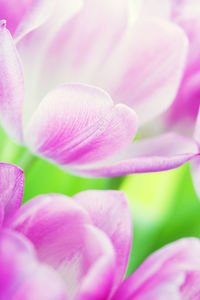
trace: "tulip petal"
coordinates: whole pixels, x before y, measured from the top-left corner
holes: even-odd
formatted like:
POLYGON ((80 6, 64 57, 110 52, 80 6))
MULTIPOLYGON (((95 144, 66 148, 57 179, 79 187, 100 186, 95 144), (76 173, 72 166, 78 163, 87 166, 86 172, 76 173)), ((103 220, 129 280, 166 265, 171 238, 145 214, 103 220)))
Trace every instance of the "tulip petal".
POLYGON ((200 250, 200 243, 199 239, 191 238, 185 238, 164 247, 153 254, 148 258, 144 262, 135 272, 122 283, 112 300, 119 300, 121 299, 126 300, 130 299, 139 300, 145 300, 150 299, 155 300, 159 299, 166 300, 171 296, 174 299, 198 299, 200 295, 200 258, 199 254, 200 250))
POLYGON ((24 234, 34 245, 40 260, 50 265, 60 273, 66 283, 68 293, 71 299, 78 293, 80 299, 96 299, 88 296, 90 295, 101 294, 106 298, 112 286, 112 282, 114 274, 114 252, 111 243, 105 234, 98 229, 91 225, 91 221, 88 214, 81 206, 77 204, 71 199, 65 196, 59 195, 44 195, 35 198, 24 205, 15 215, 9 223, 10 227, 24 234))
POLYGON ((59 18, 63 12, 64 14, 65 12, 65 20, 66 20, 79 10, 80 6, 81 6, 82 2, 81 0, 74 0, 73 3, 71 1, 63 0, 57 0, 59 1, 54 0, 48 1, 50 0, 35 0, 30 3, 29 7, 23 17, 15 33, 15 39, 17 42, 23 38, 26 34, 36 29, 42 25, 50 21, 50 18, 55 20, 55 22, 60 22, 59 18))
POLYGON ((134 111, 123 105, 118 105, 114 106, 112 101, 108 94, 99 89, 79 84, 66 84, 54 90, 47 95, 40 104, 38 108, 33 115, 27 128, 25 134, 25 143, 35 152, 62 165, 73 164, 82 164, 99 161, 111 156, 127 146, 132 140, 135 135, 137 128, 137 119, 134 111))
POLYGON ((21 1, 13 0, 8 1, 6 0, 0 0, 0 19, 4 19, 7 20, 9 30, 14 37, 18 40, 28 33, 34 29, 38 27, 45 22, 52 13, 56 2, 55 0, 47 1, 49 0, 19 0, 21 1))
POLYGON ((14 34, 18 26, 22 20, 29 7, 33 1, 31 0, 19 0, 21 1, 15 0, 8 0, 10 1, 4 0, 0 0, 0 19, 4 19, 8 22, 7 23, 8 28, 12 35, 14 34))
POLYGON ((105 81, 103 84, 104 88, 109 91, 114 99, 128 105, 134 109, 138 115, 140 124, 143 124, 165 111, 172 103, 176 95, 185 65, 188 47, 188 43, 185 33, 177 26, 169 22, 155 19, 138 21, 133 24, 133 27, 128 30, 116 51, 113 51, 111 58, 105 66, 101 76, 105 81), (109 71, 118 69, 120 72, 113 71, 111 76, 109 71), (105 75, 109 73, 109 77, 105 75))
POLYGON ((8 218, 10 216, 17 210, 18 210, 21 205, 22 200, 23 196, 24 184, 24 177, 23 172, 20 168, 10 164, 6 163, 0 163, 0 208, 1 214, 0 212, 1 217, 0 219, 8 218))
POLYGON ((5 26, 5 21, 0 21, 0 115, 1 123, 4 128, 11 137, 19 142, 22 140, 22 113, 24 97, 24 87, 23 74, 20 60, 16 51, 14 44, 10 35, 8 31, 5 26))
POLYGON ((123 280, 126 270, 128 263, 132 242, 132 221, 130 211, 127 200, 124 193, 116 191, 93 191, 85 191, 78 194, 73 197, 77 203, 81 205, 89 214, 92 220, 93 224, 106 233, 109 237, 115 249, 117 262, 116 260, 117 268, 116 275, 113 286, 113 290, 123 280))
MULTIPOLYGON (((130 0, 108 0, 110 1, 102 0, 85 0, 82 10, 64 25, 54 38, 49 45, 47 54, 44 58, 49 57, 44 64, 45 74, 47 73, 47 70, 55 70, 50 72, 52 78, 48 78, 51 84, 50 87, 61 84, 63 80, 73 82, 75 81, 98 85, 98 81, 94 80, 96 75, 101 68, 105 61, 112 53, 117 44, 120 40, 128 23, 129 7, 130 0), (55 72, 57 68, 60 72, 55 72)), ((41 80, 44 81, 46 77, 42 76, 41 80)))
POLYGON ((172 133, 168 133, 160 136, 135 142, 129 147, 120 155, 116 157, 112 161, 108 161, 107 164, 91 165, 86 166, 82 167, 74 167, 69 170, 76 174, 77 174, 95 177, 104 177, 121 176, 127 174, 138 173, 153 172, 157 172, 172 169, 178 167, 197 156, 199 152, 198 147, 196 143, 193 139, 187 138, 178 134, 172 133))
POLYGON ((94 263, 87 272, 85 277, 81 283, 76 297, 77 300, 107 299, 109 298, 113 284, 113 279, 115 276, 116 265, 115 264, 115 254, 112 246, 109 239, 107 237, 103 232, 91 225, 86 225, 87 232, 84 248, 85 260, 86 264, 94 263))
MULTIPOLYGON (((195 190, 198 196, 200 197, 200 158, 198 155, 191 163, 191 173, 195 190)), ((199 109, 196 122, 194 132, 194 138, 196 141, 199 147, 200 147, 200 111, 199 109)))
POLYGON ((33 248, 29 241, 22 236, 14 232, 7 230, 1 230, 0 235, 0 298, 3 300, 12 299, 19 300, 23 299, 36 300, 67 300, 64 284, 54 270, 49 267, 38 262, 33 248))

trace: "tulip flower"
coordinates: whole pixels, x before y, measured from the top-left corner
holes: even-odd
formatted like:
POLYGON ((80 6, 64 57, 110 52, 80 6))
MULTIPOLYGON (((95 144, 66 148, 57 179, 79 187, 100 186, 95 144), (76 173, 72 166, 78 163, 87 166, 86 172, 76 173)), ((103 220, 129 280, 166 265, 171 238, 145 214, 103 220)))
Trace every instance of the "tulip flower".
MULTIPOLYGON (((199 36, 200 28, 200 4, 198 0, 184 1, 168 1, 162 2, 155 0, 145 1, 141 0, 139 1, 138 17, 149 17, 156 16, 162 19, 170 20, 182 28, 187 36, 189 43, 189 48, 183 77, 174 102, 168 110, 162 117, 162 122, 165 129, 174 128, 180 132, 191 136, 193 133, 199 148, 200 143, 199 132, 199 128, 200 124, 199 119, 200 91, 200 34, 199 36)), ((198 157, 192 161, 192 175, 196 192, 200 196, 199 180, 200 168, 199 158, 198 157)))
POLYGON ((193 238, 186 238, 168 245, 154 253, 130 276, 124 280, 132 241, 132 226, 131 215, 125 195, 121 192, 113 191, 84 191, 71 198, 63 195, 55 194, 41 195, 31 200, 21 207, 18 206, 22 198, 23 176, 22 171, 16 167, 6 164, 0 164, 0 179, 7 178, 7 185, 1 188, 2 196, 0 200, 2 211, 8 211, 4 217, 0 233, 0 291, 1 299, 28 299, 69 299, 82 300, 109 299, 113 300, 122 299, 166 299, 171 296, 175 299, 186 299, 191 300, 198 296, 200 292, 199 286, 200 274, 200 240, 193 238))
POLYGON ((14 299, 18 300, 23 299, 28 299, 33 300, 37 299, 52 300, 67 300, 65 293, 65 287, 63 282, 54 269, 38 261, 36 252, 33 246, 29 240, 20 234, 5 228, 5 221, 14 215, 16 211, 20 208, 23 195, 23 190, 24 178, 22 170, 12 165, 4 163, 0 163, 0 243, 0 298, 3 300, 14 299))
POLYGON ((57 6, 50 9, 47 1, 37 0, 34 5, 28 1, 25 10, 23 2, 17 3, 18 9, 15 13, 8 2, 0 0, 1 17, 8 20, 8 26, 13 34, 14 43, 6 27, 5 21, 1 21, 0 32, 0 115, 2 125, 11 137, 20 143, 26 145, 32 152, 57 164, 68 171, 85 176, 103 177, 118 176, 131 173, 161 171, 177 167, 199 154, 197 143, 193 140, 174 133, 170 133, 132 143, 138 127, 164 112, 173 102, 184 70, 187 51, 187 39, 182 29, 173 23, 152 18, 133 22, 129 14, 129 1, 95 1, 85 0, 81 9, 77 1, 70 14, 66 14, 62 1, 58 1, 57 6))
POLYGON ((183 77, 176 96, 175 100, 170 107, 166 115, 162 117, 165 122, 165 127, 175 128, 183 133, 191 134, 197 117, 200 101, 200 91, 199 87, 200 79, 200 40, 199 36, 200 26, 200 4, 198 0, 185 1, 167 0, 163 2, 157 0, 143 1, 145 0, 136 1, 138 6, 137 17, 142 18, 156 17, 165 20, 169 20, 184 30, 189 42, 189 48, 183 77))
POLYGON ((35 299, 54 300, 67 300, 64 283, 55 271, 50 267, 38 261, 33 245, 23 236, 13 231, 6 229, 0 229, 0 298, 3 300, 14 299, 18 300, 22 299, 37 300, 35 299))

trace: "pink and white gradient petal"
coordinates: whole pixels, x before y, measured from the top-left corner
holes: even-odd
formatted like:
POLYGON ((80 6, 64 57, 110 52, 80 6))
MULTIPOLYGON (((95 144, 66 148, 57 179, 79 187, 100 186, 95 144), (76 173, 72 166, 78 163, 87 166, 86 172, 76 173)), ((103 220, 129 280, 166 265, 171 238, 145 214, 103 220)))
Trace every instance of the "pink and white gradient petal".
MULTIPOLYGON (((95 2, 91 0, 85 0, 82 10, 62 26, 46 48, 46 52, 44 56, 43 72, 41 78, 44 86, 51 88, 61 84, 63 80, 67 82, 82 82, 90 84, 95 84, 101 87, 96 77, 102 66, 110 55, 112 55, 113 51, 122 38, 125 29, 129 21, 129 0, 120 0, 116 1, 112 0, 96 0, 95 2), (52 78, 43 75, 49 73, 50 72, 52 78), (59 72, 54 71, 59 69, 59 72), (43 83, 46 79, 46 84, 43 83)), ((110 74, 105 76, 113 76, 110 74)))
POLYGON ((104 80, 103 87, 109 92, 116 101, 126 104, 133 108, 139 116, 139 124, 144 124, 169 108, 175 98, 184 69, 188 47, 188 42, 185 34, 179 27, 172 23, 165 21, 153 19, 136 21, 127 31, 118 47, 113 52, 111 57, 105 65, 101 75, 104 80), (113 71, 117 69, 121 72, 113 71))
POLYGON ((122 153, 106 163, 102 163, 98 165, 89 165, 81 167, 74 167, 69 170, 74 173, 79 174, 86 176, 99 177, 104 177, 121 176, 127 174, 136 173, 155 172, 167 170, 171 169, 176 168, 196 157, 199 153, 198 146, 194 139, 187 138, 178 134, 172 132, 172 133, 163 134, 163 135, 148 139, 137 141, 132 144, 122 153))
POLYGON ((23 171, 18 167, 17 166, 6 163, 0 163, 0 208, 1 214, 0 212, 1 218, 0 216, 1 221, 0 223, 2 223, 4 219, 6 219, 14 213, 20 208, 23 196, 24 188, 24 178, 23 171))
POLYGON ((50 92, 42 101, 33 115, 27 127, 25 134, 25 143, 34 152, 62 165, 73 164, 82 164, 99 161, 111 156, 123 149, 130 143, 136 134, 137 126, 137 118, 134 111, 124 105, 114 105, 109 95, 100 89, 80 84, 66 84, 50 92))
POLYGON ((48 266, 40 263, 38 261, 32 245, 25 237, 11 230, 1 230, 0 233, 0 297, 2 300, 11 299, 19 300, 23 299, 36 300, 67 300, 67 298, 64 284, 54 270, 48 266))
POLYGON ((8 0, 10 1, 4 0, 0 0, 0 19, 4 19, 8 22, 7 23, 8 28, 13 36, 17 28, 21 22, 29 8, 32 2, 35 2, 32 0, 8 0))
POLYGON ((92 190, 88 191, 85 191, 77 194, 73 197, 76 203, 80 204, 89 214, 92 220, 93 224, 106 233, 106 234, 110 239, 115 250, 116 254, 116 262, 117 268, 115 276, 112 291, 116 288, 123 279, 127 268, 130 251, 131 250, 133 229, 132 221, 130 212, 126 198, 124 193, 116 191, 99 191, 92 190))
POLYGON ((188 300, 193 299, 198 299, 200 295, 200 255, 199 257, 200 249, 200 243, 199 239, 191 238, 185 238, 164 247, 149 256, 135 272, 123 282, 111 300, 119 300, 121 299, 126 300, 130 299, 139 300, 145 300, 150 299, 155 300, 159 299, 166 300, 170 297, 177 300, 182 299, 188 300))
POLYGON ((43 195, 33 199, 22 207, 10 221, 8 227, 18 231, 27 237, 33 243, 40 261, 48 264, 58 271, 65 282, 70 299, 77 294, 78 299, 93 299, 91 295, 101 294, 106 297, 110 292, 115 269, 115 254, 111 243, 106 235, 92 225, 91 220, 86 210, 71 199, 65 196, 59 195, 43 195))
POLYGON ((21 142, 23 138, 22 125, 22 117, 24 98, 24 81, 22 68, 20 59, 18 55, 13 41, 8 30, 6 28, 6 23, 3 19, 0 23, 0 113, 1 123, 3 127, 10 136, 16 141, 21 142))

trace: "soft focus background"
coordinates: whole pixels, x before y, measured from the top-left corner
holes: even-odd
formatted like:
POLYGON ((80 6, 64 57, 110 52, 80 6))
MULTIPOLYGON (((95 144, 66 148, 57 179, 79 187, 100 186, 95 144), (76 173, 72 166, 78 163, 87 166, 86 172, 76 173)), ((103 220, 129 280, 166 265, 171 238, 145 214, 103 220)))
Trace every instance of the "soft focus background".
POLYGON ((0 134, 0 138, 2 142, 0 153, 0 161, 13 163, 20 166, 24 169, 25 177, 25 185, 24 202, 39 194, 48 193, 62 193, 70 196, 87 189, 116 189, 124 191, 128 198, 132 213, 134 228, 134 240, 127 274, 131 274, 134 269, 153 251, 170 242, 182 237, 193 236, 200 237, 200 202, 195 193, 192 182, 190 172, 189 165, 187 164, 177 169, 164 172, 145 174, 137 174, 124 177, 103 179, 82 178, 68 174, 52 164, 36 157, 23 147, 17 146, 11 141, 1 129, 0 134))

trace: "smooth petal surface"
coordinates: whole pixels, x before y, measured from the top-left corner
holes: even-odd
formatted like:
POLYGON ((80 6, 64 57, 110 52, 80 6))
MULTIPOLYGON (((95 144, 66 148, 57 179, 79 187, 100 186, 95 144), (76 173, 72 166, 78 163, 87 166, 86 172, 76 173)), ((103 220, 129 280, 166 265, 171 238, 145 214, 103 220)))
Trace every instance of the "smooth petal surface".
POLYGON ((135 22, 132 27, 128 28, 120 44, 112 54, 111 58, 105 66, 101 76, 104 80, 103 87, 111 93, 112 97, 120 102, 127 104, 135 110, 139 117, 139 123, 143 124, 165 111, 172 103, 176 95, 185 65, 188 46, 186 35, 179 27, 172 23, 155 19, 148 19, 135 22), (109 74, 113 69, 112 76, 106 77, 106 73, 109 74), (117 69, 121 72, 113 71, 117 69))
POLYGON ((10 164, 6 163, 0 163, 0 221, 1 219, 0 225, 3 221, 3 219, 5 219, 12 215, 21 205, 22 200, 23 196, 24 184, 24 177, 23 172, 20 168, 10 164))
POLYGON ((8 0, 10 1, 4 0, 0 0, 0 19, 4 19, 8 22, 7 23, 8 28, 12 35, 14 34, 18 26, 24 17, 24 16, 26 13, 32 2, 35 2, 32 0, 8 0))
POLYGON ((132 223, 130 211, 128 206, 128 202, 124 194, 124 193, 116 191, 94 191, 90 190, 79 193, 73 197, 77 203, 81 205, 89 214, 92 220, 93 224, 106 233, 106 234, 110 239, 115 249, 117 262, 116 260, 117 268, 116 275, 113 286, 113 290, 123 279, 127 268, 130 251, 132 243, 132 223))
POLYGON ((170 17, 172 21, 177 23, 185 32, 188 38, 189 42, 189 52, 187 57, 187 61, 183 79, 180 86, 177 96, 167 115, 167 126, 178 126, 185 132, 189 131, 189 135, 194 128, 193 126, 196 119, 200 103, 200 59, 200 38, 199 34, 200 28, 200 3, 198 0, 184 1, 177 1, 173 0, 175 1, 171 1, 171 15, 170 17))
POLYGON ((30 242, 22 236, 14 232, 6 230, 1 230, 0 233, 0 296, 1 300, 13 299, 18 300, 26 299, 31 300, 67 300, 64 284, 54 270, 49 267, 38 262, 33 248, 30 242))
POLYGON ((78 174, 96 177, 104 177, 121 176, 127 174, 135 173, 154 172, 167 170, 179 167, 180 166, 193 158, 198 155, 199 151, 197 143, 192 139, 173 133, 168 133, 154 138, 138 141, 129 146, 122 154, 116 157, 111 161, 109 161, 105 164, 94 165, 76 168, 72 168, 71 171, 78 174))
POLYGON ((157 300, 159 299, 166 300, 170 297, 174 300, 178 300, 185 299, 183 300, 199 299, 200 295, 200 244, 199 239, 191 238, 185 238, 164 247, 153 254, 148 258, 144 262, 133 274, 124 281, 112 299, 113 300, 127 300, 131 299, 138 300, 148 300, 146 299, 157 300))
POLYGON ((17 52, 12 39, 6 27, 5 21, 0 21, 0 114, 1 124, 9 135, 18 142, 22 141, 22 115, 24 96, 24 87, 23 74, 20 60, 18 56, 17 52))
POLYGON ((76 295, 78 299, 101 299, 100 295, 106 298, 110 292, 112 284, 114 273, 115 260, 113 248, 109 240, 103 232, 91 225, 91 221, 89 216, 85 210, 71 199, 65 196, 59 195, 44 195, 33 199, 23 206, 16 214, 10 222, 8 226, 24 234, 34 245, 40 261, 47 263, 57 270, 65 281, 68 294, 71 300, 76 295))
POLYGON ((134 111, 123 105, 114 105, 109 95, 99 89, 84 85, 78 84, 66 84, 50 92, 43 100, 33 115, 27 128, 25 134, 25 141, 28 147, 35 152, 62 165, 73 164, 82 164, 99 161, 111 156, 123 149, 130 143, 135 135, 137 128, 137 119, 134 111))
MULTIPOLYGON (((50 87, 52 88, 52 84, 57 85, 63 82, 63 80, 71 82, 76 81, 91 84, 95 83, 99 86, 98 82, 95 78, 102 66, 110 55, 112 55, 113 51, 123 35, 126 27, 129 22, 129 6, 130 0, 108 0, 110 1, 102 0, 85 0, 84 5, 80 12, 67 22, 54 37, 49 44, 48 51, 44 57, 45 61, 44 66, 45 75, 48 69, 54 77, 51 78, 42 76, 42 80, 47 79, 51 83, 50 87), (54 71, 59 68, 59 72, 54 71), (53 74, 50 70, 54 70, 53 74)), ((111 74, 106 76, 111 76, 111 74)))
POLYGON ((187 63, 189 68, 195 69, 198 68, 199 70, 199 62, 200 40, 199 34, 200 26, 200 4, 198 0, 182 1, 178 1, 175 0, 171 1, 171 19, 175 22, 181 27, 182 27, 186 34, 189 40, 189 50, 187 63))
POLYGON ((55 8, 56 2, 55 0, 47 1, 49 0, 33 0, 31 1, 29 0, 29 5, 27 9, 26 8, 26 12, 20 21, 21 21, 19 24, 15 33, 15 40, 18 41, 24 36, 28 33, 40 26, 51 16, 55 8))
MULTIPOLYGON (((191 163, 191 173, 193 181, 194 187, 198 196, 200 197, 200 158, 198 155, 191 163)), ((194 134, 194 138, 196 141, 199 147, 200 147, 200 111, 199 109, 195 127, 194 134)))

